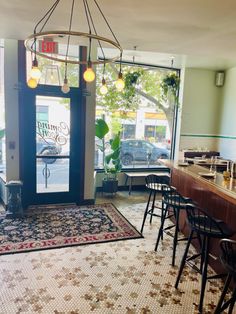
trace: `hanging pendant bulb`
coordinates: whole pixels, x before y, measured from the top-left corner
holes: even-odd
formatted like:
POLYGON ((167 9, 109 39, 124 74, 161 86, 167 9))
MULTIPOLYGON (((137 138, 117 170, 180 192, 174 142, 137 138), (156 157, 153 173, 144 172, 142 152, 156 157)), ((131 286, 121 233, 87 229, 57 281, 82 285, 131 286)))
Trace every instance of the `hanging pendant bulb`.
POLYGON ((70 91, 70 87, 69 87, 67 78, 64 78, 64 83, 62 87, 61 86, 61 91, 66 94, 67 93, 70 91))
POLYGON ((36 79, 35 79, 31 77, 27 82, 28 87, 33 89, 37 87, 38 84, 36 79))
POLYGON ((108 90, 104 77, 102 80, 102 86, 100 88, 100 93, 103 95, 107 94, 108 90))
POLYGON ((115 83, 116 88, 118 91, 122 91, 124 89, 125 85, 123 78, 122 72, 119 72, 118 77, 118 79, 115 83))
POLYGON ((30 75, 31 77, 32 78, 36 80, 39 80, 41 76, 41 72, 38 67, 38 62, 36 58, 35 58, 32 63, 32 67, 30 75))
POLYGON ((95 74, 92 68, 92 65, 90 61, 89 60, 87 68, 83 75, 83 77, 86 82, 90 82, 94 81, 95 77, 95 74))

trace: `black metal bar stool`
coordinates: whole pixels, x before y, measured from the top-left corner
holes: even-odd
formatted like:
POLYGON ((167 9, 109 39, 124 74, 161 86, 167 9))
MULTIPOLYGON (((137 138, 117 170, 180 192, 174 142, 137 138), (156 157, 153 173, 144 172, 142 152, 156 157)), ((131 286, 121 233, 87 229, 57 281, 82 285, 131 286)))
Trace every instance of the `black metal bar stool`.
POLYGON ((163 186, 162 188, 163 200, 162 199, 163 207, 163 212, 161 222, 155 247, 156 252, 161 238, 163 239, 163 234, 164 232, 173 237, 173 247, 172 262, 172 266, 176 265, 175 264, 175 260, 177 244, 179 241, 183 241, 189 239, 185 237, 178 238, 179 228, 179 218, 180 210, 185 209, 187 205, 187 204, 191 202, 191 199, 186 197, 181 196, 174 187, 163 186), (175 222, 172 224, 164 228, 165 220, 171 218, 171 217, 175 217, 175 222), (174 235, 168 231, 173 228, 174 228, 174 235))
POLYGON ((229 307, 228 312, 229 314, 233 312, 233 308, 235 304, 236 300, 236 241, 227 239, 223 239, 220 241, 220 245, 222 253, 220 257, 221 262, 223 266, 227 272, 228 273, 222 293, 214 313, 217 314, 221 313, 226 309, 229 307), (234 284, 234 289, 232 293, 232 297, 228 300, 224 302, 225 297, 229 287, 232 280, 233 280, 234 284))
POLYGON ((200 257, 200 265, 199 269, 195 264, 193 268, 200 273, 202 278, 201 283, 200 301, 198 308, 199 312, 202 313, 203 307, 204 294, 206 285, 207 279, 213 279, 222 277, 222 275, 207 276, 208 263, 209 255, 209 242, 211 238, 216 238, 220 239, 227 238, 231 237, 234 233, 224 222, 216 219, 208 215, 205 210, 193 205, 186 206, 187 217, 191 230, 186 247, 185 251, 183 255, 175 285, 175 288, 177 288, 180 280, 183 269, 186 263, 191 265, 191 264, 195 258, 200 257), (201 248, 200 253, 193 256, 187 257, 188 253, 189 247, 193 238, 194 231, 201 240, 201 248))
POLYGON ((145 177, 146 187, 149 191, 149 196, 144 215, 141 228, 141 232, 142 234, 143 230, 147 216, 148 215, 150 215, 150 223, 152 222, 152 218, 153 216, 160 217, 162 216, 162 206, 160 207, 156 205, 155 204, 156 198, 156 194, 159 193, 162 197, 162 187, 165 185, 169 186, 170 178, 169 174, 168 173, 164 175, 160 175, 152 174, 145 177), (156 208, 161 209, 161 215, 158 214, 154 212, 155 207, 156 208))

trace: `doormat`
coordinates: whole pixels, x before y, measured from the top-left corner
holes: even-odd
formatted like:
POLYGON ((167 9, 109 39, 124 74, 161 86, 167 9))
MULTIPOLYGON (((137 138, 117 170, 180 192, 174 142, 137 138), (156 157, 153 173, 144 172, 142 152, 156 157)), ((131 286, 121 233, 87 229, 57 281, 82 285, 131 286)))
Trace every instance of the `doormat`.
POLYGON ((141 238, 142 236, 117 209, 113 204, 102 204, 100 205, 78 206, 74 205, 66 206, 51 205, 45 206, 35 206, 32 208, 21 217, 14 218, 0 217, 0 254, 8 254, 64 247, 123 240, 141 238))

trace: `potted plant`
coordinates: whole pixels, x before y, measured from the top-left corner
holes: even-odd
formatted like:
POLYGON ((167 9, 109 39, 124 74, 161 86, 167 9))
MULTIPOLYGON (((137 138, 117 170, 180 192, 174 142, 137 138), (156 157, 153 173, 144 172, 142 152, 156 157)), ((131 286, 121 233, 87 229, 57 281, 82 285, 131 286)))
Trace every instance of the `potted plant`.
POLYGON ((106 147, 105 146, 105 135, 109 132, 109 128, 107 124, 104 119, 97 119, 95 125, 95 134, 98 138, 102 140, 102 144, 98 145, 98 149, 102 152, 103 156, 103 164, 105 172, 105 176, 103 179, 103 192, 112 193, 116 193, 118 189, 118 184, 117 173, 121 171, 120 148, 120 131, 111 139, 110 138, 109 144, 110 150, 108 154, 105 154, 106 147))
POLYGON ((117 173, 121 171, 122 165, 121 167, 120 150, 120 132, 114 136, 115 137, 109 140, 111 152, 105 156, 105 162, 104 166, 105 172, 105 176, 103 180, 103 191, 109 193, 116 193, 118 189, 118 184, 117 173))
POLYGON ((171 95, 172 97, 173 95, 175 104, 179 103, 178 102, 178 94, 180 82, 180 78, 174 71, 163 78, 161 85, 161 87, 163 91, 164 97, 168 99, 171 95))

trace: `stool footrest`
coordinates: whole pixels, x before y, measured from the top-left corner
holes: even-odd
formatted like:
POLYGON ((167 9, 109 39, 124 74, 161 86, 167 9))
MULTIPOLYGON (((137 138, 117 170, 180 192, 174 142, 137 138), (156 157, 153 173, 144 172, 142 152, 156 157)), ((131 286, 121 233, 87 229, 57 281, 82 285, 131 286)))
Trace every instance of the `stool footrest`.
POLYGON ((152 216, 159 217, 160 217, 162 216, 155 213, 152 213, 150 209, 147 213, 148 214, 152 216))
POLYGON ((175 227, 175 225, 171 225, 169 226, 164 228, 163 231, 165 231, 171 229, 175 227))
POLYGON ((188 240, 188 237, 182 237, 184 238, 180 238, 176 241, 184 241, 188 240))
POLYGON ((190 267, 195 271, 200 274, 201 274, 201 272, 200 268, 199 268, 191 261, 186 261, 186 264, 190 267))
POLYGON ((207 279, 216 279, 223 278, 227 276, 227 274, 219 274, 215 275, 212 275, 207 277, 207 279))
POLYGON ((233 297, 232 297, 224 303, 220 310, 222 313, 225 309, 229 308, 228 307, 231 303, 233 299, 233 297))

